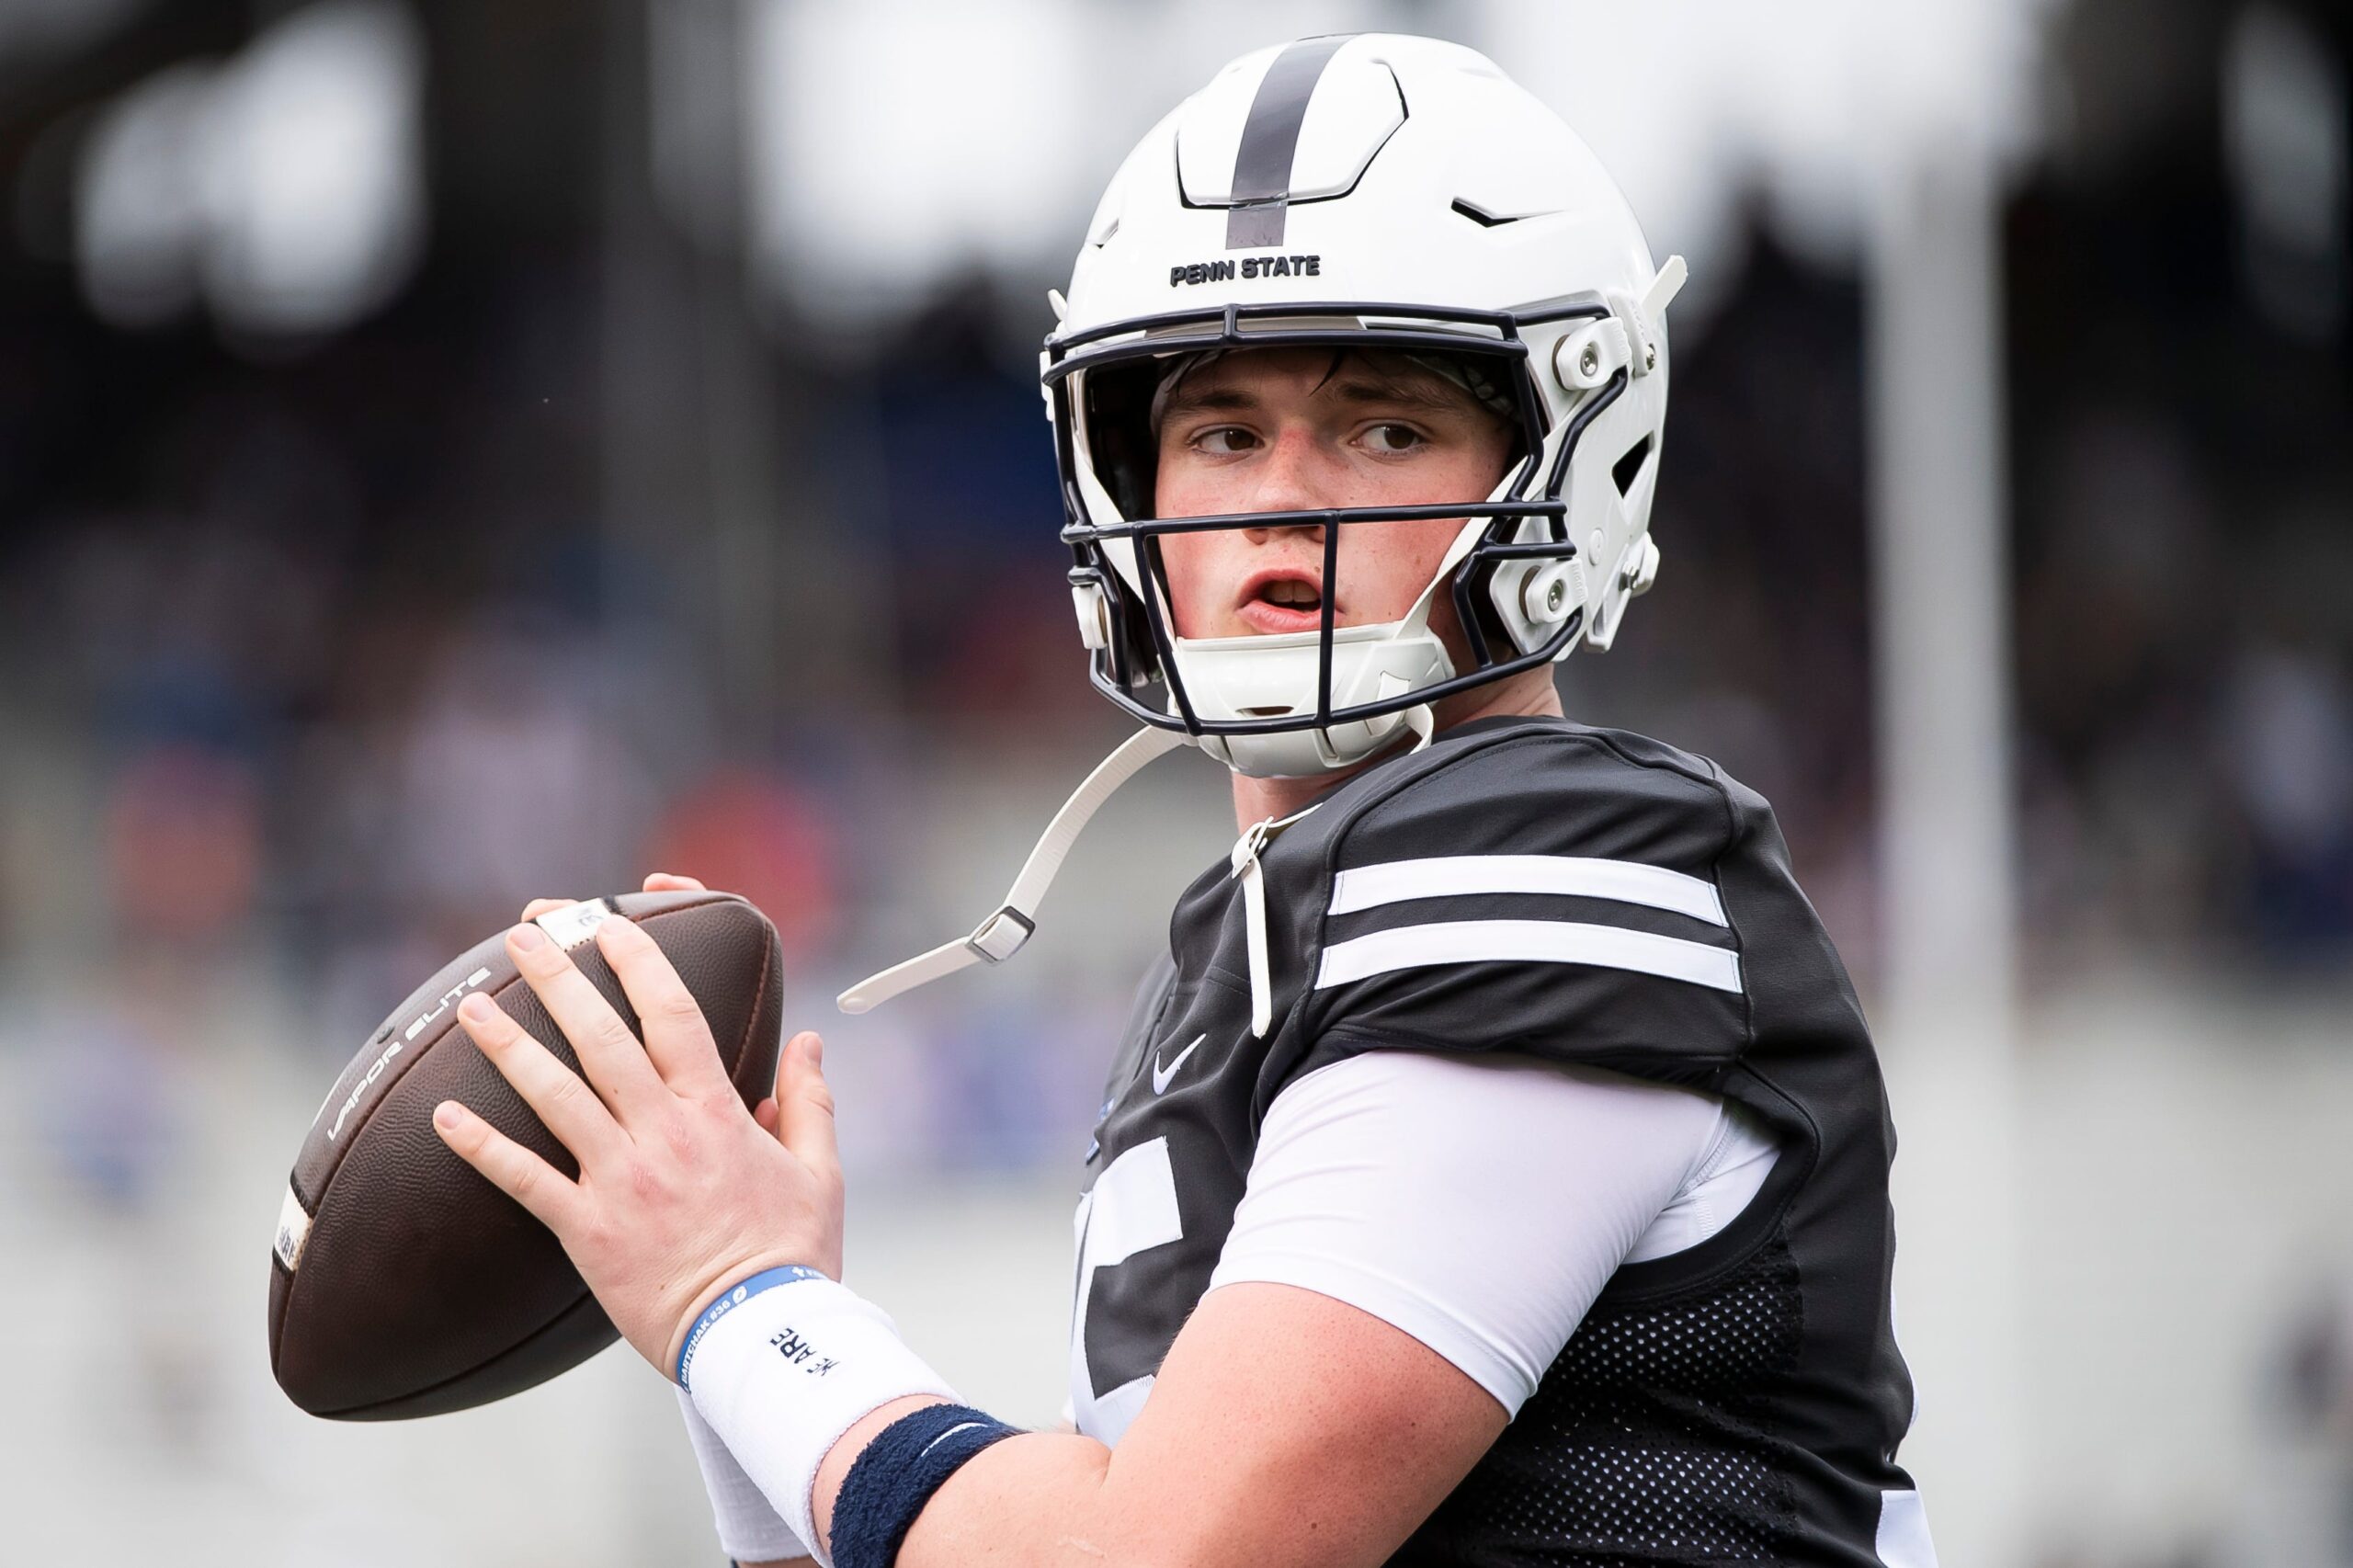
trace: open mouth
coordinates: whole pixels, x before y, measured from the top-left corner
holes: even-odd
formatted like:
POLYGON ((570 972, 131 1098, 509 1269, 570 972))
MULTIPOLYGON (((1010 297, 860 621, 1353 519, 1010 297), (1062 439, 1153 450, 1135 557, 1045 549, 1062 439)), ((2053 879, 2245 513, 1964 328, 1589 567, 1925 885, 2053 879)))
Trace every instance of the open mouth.
POLYGON ((1314 611, 1321 608, 1322 595, 1312 583, 1301 579, 1286 578, 1274 581, 1265 585, 1256 597, 1263 602, 1281 608, 1314 611))
POLYGON ((1317 629, 1321 625, 1324 605, 1322 591, 1314 577, 1302 571, 1279 571, 1257 574, 1245 584, 1238 609, 1241 619, 1256 631, 1263 633, 1294 632, 1317 629))

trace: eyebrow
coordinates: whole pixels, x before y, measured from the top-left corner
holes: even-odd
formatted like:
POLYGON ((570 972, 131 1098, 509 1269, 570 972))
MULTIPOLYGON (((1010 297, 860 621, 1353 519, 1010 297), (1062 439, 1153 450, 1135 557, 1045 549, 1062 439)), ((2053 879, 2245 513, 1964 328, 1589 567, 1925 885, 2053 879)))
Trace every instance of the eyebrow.
MULTIPOLYGON (((1453 395, 1419 385, 1417 381, 1348 375, 1321 384, 1313 395, 1329 394, 1354 404, 1386 404, 1430 412, 1477 412, 1479 407, 1467 392, 1453 395)), ((1178 389, 1163 413, 1163 420, 1204 412, 1246 412, 1261 406, 1258 393, 1242 386, 1178 389)))
POLYGON ((1199 389, 1181 387, 1172 396, 1162 415, 1164 420, 1183 414, 1209 411, 1247 411, 1259 405, 1256 394, 1239 388, 1220 388, 1199 389))

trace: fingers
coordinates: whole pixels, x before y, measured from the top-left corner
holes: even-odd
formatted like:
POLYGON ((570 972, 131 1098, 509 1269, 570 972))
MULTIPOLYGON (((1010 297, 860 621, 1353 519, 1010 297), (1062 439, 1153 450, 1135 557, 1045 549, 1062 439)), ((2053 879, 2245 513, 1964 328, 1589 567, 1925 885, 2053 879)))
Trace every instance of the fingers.
MULTIPOLYGON (((658 871, 648 874, 643 881, 642 891, 649 892, 708 892, 704 883, 691 877, 658 871)), ((566 907, 578 901, 561 898, 536 898, 526 905, 518 917, 522 921, 531 921, 552 910, 566 907)))
POLYGON ((789 1040, 780 1060, 776 1101, 778 1111, 777 1133, 782 1142, 803 1163, 826 1173, 839 1170, 833 1098, 822 1071, 822 1041, 814 1032, 803 1031, 789 1040))
POLYGON ((460 1158, 560 1236, 573 1225, 581 1201, 579 1189, 543 1160, 496 1131, 474 1112, 455 1101, 444 1101, 434 1111, 435 1131, 460 1158))
MULTIPOLYGON (((509 930, 506 944, 509 955, 572 1045, 580 1061, 587 1081, 611 1106, 624 1126, 656 1111, 667 1095, 643 1047, 607 998, 590 983, 561 948, 535 925, 521 924, 509 930)), ((607 924, 623 923, 615 915, 607 924)))
POLYGON ((621 1135, 611 1115, 578 1077, 485 994, 478 992, 467 997, 459 1008, 460 1020, 477 1045, 545 1126, 585 1164, 616 1147, 621 1135))
POLYGON ((658 946, 633 922, 615 916, 601 923, 596 934, 597 946, 620 982, 643 1029, 645 1053, 671 1090, 684 1096, 734 1095, 701 1008, 658 946))

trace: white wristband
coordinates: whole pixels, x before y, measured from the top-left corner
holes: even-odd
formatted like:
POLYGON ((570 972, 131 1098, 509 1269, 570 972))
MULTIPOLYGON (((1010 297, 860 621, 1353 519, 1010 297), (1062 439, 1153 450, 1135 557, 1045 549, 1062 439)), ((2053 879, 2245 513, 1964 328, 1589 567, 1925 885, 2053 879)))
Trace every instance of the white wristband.
POLYGON ((770 1504, 694 1405, 691 1397, 683 1387, 677 1391, 680 1408, 713 1511, 714 1528, 721 1550, 733 1562, 765 1563, 810 1556, 809 1549, 770 1504))
POLYGON ((909 1395, 955 1396, 945 1381, 899 1339, 888 1315, 837 1282, 818 1277, 779 1283, 737 1302, 697 1332, 684 1381, 694 1404, 769 1503, 817 1560, 831 1568, 831 1556, 821 1549, 813 1521, 812 1494, 819 1466, 847 1428, 881 1405, 909 1395))

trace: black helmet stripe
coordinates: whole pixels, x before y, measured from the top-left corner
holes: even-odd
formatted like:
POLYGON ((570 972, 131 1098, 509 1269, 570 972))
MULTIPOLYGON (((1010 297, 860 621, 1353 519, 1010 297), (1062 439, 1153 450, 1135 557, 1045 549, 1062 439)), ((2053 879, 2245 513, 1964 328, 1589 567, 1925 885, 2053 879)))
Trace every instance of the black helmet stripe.
POLYGON ((1358 34, 1340 34, 1300 40, 1285 47, 1269 66, 1256 92, 1240 140, 1232 180, 1226 246, 1230 249, 1279 245, 1284 243, 1293 160, 1306 109, 1325 66, 1340 48, 1358 34))

